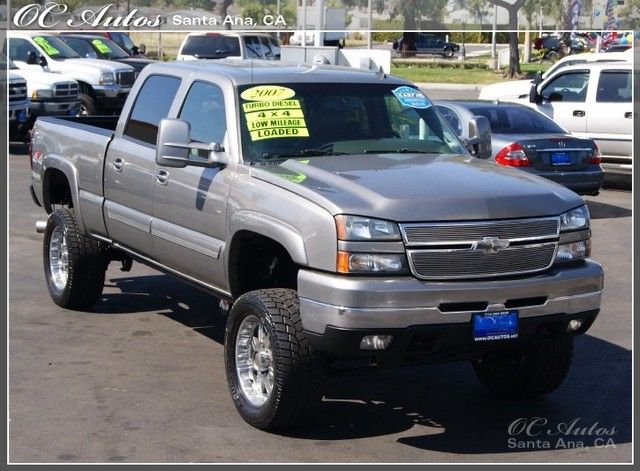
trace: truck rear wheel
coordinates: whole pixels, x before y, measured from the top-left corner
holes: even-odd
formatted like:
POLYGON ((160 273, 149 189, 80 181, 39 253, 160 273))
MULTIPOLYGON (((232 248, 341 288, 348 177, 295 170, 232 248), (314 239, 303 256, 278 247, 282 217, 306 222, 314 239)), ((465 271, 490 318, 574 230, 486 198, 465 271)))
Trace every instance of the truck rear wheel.
POLYGON ((61 307, 72 309, 84 309, 92 307, 98 300, 102 293, 108 260, 104 244, 83 234, 78 230, 73 210, 64 208, 55 210, 49 217, 44 235, 43 253, 45 277, 50 294, 54 302, 61 307))
POLYGON ((315 404, 320 402, 320 384, 323 370, 321 361, 313 353, 303 332, 299 312, 299 302, 294 289, 264 289, 249 292, 241 296, 233 305, 228 319, 225 337, 225 359, 227 379, 235 406, 244 420, 254 427, 265 430, 287 427, 299 423, 312 411, 315 404))
POLYGON ((531 398, 551 393, 561 385, 569 372, 573 351, 573 337, 566 337, 542 343, 528 349, 508 352, 494 352, 488 353, 473 363, 474 369, 480 381, 489 391, 504 396, 515 398, 531 398))

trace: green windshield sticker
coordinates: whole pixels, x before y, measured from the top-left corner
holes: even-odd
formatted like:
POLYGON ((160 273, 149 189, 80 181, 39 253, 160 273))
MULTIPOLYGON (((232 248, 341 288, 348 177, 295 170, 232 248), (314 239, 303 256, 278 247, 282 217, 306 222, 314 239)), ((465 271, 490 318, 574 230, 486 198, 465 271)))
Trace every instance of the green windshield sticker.
POLYGON ((306 180, 307 176, 301 173, 297 173, 293 174, 279 174, 279 176, 285 179, 294 183, 301 183, 305 180, 306 180))
POLYGON ((309 137, 309 134, 304 114, 301 108, 299 100, 291 99, 295 92, 289 88, 269 85, 253 87, 242 92, 241 97, 246 100, 252 100, 242 104, 248 130, 252 141, 257 141, 266 139, 300 137, 309 137))
POLYGON ((44 51, 47 55, 52 56, 59 55, 60 53, 56 48, 52 46, 46 38, 39 36, 37 36, 32 39, 44 50, 44 51))
POLYGON ((109 54, 112 52, 108 45, 103 42, 103 41, 99 39, 95 39, 91 41, 91 42, 100 53, 105 54, 109 54))

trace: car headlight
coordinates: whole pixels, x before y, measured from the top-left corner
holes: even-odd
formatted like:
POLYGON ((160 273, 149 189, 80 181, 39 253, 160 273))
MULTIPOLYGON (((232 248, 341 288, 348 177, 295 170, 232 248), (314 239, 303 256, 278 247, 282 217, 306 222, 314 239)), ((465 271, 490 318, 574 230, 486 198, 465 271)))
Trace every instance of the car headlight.
POLYGON ((356 216, 339 215, 335 217, 338 239, 346 241, 380 241, 401 240, 400 232, 398 227, 395 223, 388 221, 356 216))
POLYGON ((113 73, 103 73, 100 77, 99 81, 99 85, 111 85, 115 84, 115 78, 113 73))
POLYGON ((590 216, 587 206, 583 205, 573 210, 563 213, 560 217, 560 235, 558 248, 556 254, 555 262, 560 263, 571 262, 583 260, 590 256, 591 248, 590 216))
POLYGON ((31 99, 36 100, 40 100, 45 99, 52 98, 53 94, 52 90, 48 89, 37 89, 39 90, 34 90, 31 95, 31 99))
POLYGON ((560 232, 571 231, 589 228, 590 216, 587 206, 585 205, 564 213, 560 216, 560 232))
POLYGON ((393 273, 398 274, 407 272, 406 256, 402 254, 353 253, 342 251, 338 251, 337 260, 337 272, 348 274, 372 274, 393 273))

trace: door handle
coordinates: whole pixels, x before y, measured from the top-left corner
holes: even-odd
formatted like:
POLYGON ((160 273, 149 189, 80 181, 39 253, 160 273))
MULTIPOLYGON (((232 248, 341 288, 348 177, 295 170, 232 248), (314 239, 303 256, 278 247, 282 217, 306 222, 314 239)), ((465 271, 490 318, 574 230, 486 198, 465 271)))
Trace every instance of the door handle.
POLYGON ((624 117, 629 119, 632 118, 633 114, 632 112, 625 112, 624 115, 624 117))
POLYGON ((584 117, 585 115, 585 111, 581 110, 574 110, 573 112, 573 116, 580 117, 584 117))
POLYGON ((157 183, 163 186, 166 186, 168 182, 169 178, 169 174, 170 173, 165 170, 159 170, 155 175, 155 179, 157 183))
POLYGON ((112 165, 115 171, 119 172, 123 172, 122 171, 124 167, 124 160, 121 158, 116 158, 112 161, 112 165))

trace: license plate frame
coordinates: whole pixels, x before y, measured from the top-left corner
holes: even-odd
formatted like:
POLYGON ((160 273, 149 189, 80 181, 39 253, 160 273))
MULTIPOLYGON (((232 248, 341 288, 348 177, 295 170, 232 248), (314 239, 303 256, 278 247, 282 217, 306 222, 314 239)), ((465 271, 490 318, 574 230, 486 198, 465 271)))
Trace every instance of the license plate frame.
POLYGON ((552 166, 566 166, 572 163, 570 154, 566 152, 553 152, 550 157, 550 161, 552 166))
POLYGON ((513 340, 518 338, 519 332, 519 311, 514 309, 508 310, 485 312, 477 312, 472 315, 472 331, 474 342, 496 341, 513 340))

